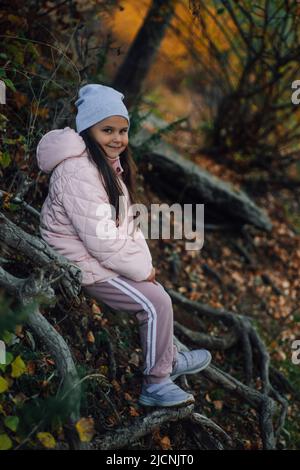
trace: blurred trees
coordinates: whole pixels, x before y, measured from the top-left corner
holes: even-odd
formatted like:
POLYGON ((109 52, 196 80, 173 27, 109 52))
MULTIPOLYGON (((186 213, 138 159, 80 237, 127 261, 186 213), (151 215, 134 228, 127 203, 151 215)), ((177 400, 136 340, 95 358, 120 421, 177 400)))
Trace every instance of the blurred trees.
POLYGON ((300 37, 300 18, 299 3, 288 0, 262 0, 255 2, 244 0, 238 2, 229 0, 213 1, 192 0, 190 3, 195 21, 197 21, 205 50, 199 57, 199 78, 203 84, 203 92, 215 88, 211 104, 215 112, 211 121, 207 127, 207 137, 208 151, 238 168, 242 160, 246 169, 252 167, 267 169, 271 173, 278 173, 292 162, 299 159, 299 137, 300 109, 291 103, 292 83, 299 71, 300 37), (205 79, 200 77, 200 70, 203 71, 205 79))

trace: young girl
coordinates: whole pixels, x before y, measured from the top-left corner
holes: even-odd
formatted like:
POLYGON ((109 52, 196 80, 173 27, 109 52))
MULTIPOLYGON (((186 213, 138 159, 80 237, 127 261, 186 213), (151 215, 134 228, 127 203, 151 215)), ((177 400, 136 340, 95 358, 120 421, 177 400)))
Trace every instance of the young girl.
POLYGON ((207 367, 211 360, 211 354, 203 349, 179 353, 173 342, 173 312, 171 298, 161 284, 155 280, 155 270, 147 243, 140 228, 135 227, 133 234, 128 234, 129 222, 128 209, 135 201, 135 177, 136 167, 128 147, 128 134, 130 123, 128 112, 123 102, 124 95, 111 87, 90 83, 79 90, 79 98, 76 102, 77 110, 76 122, 77 132, 68 127, 48 132, 40 141, 37 148, 37 159, 40 169, 48 173, 52 172, 48 195, 42 207, 40 228, 41 236, 51 247, 80 267, 83 275, 82 286, 85 293, 115 309, 135 314, 138 321, 143 358, 143 382, 139 402, 143 405, 172 407, 194 402, 193 395, 184 391, 173 382, 179 375, 195 373, 207 367))

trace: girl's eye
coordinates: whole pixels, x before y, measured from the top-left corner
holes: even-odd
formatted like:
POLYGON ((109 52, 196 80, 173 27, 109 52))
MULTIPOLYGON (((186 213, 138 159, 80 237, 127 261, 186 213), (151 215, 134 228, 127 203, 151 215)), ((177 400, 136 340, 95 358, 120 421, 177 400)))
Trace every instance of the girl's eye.
MULTIPOLYGON (((112 130, 110 129, 104 129, 104 132, 109 132, 112 130)), ((120 131, 124 133, 125 132, 126 134, 127 130, 128 129, 122 129, 124 130, 120 131)))

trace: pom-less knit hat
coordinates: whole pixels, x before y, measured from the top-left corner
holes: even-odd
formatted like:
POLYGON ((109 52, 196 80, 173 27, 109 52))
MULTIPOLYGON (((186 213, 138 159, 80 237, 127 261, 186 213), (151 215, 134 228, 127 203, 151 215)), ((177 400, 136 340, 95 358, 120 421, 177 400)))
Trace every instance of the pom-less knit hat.
POLYGON ((128 127, 130 127, 130 121, 128 111, 123 102, 124 96, 123 94, 111 87, 97 84, 88 84, 79 89, 79 97, 75 103, 77 108, 76 123, 77 132, 79 133, 84 130, 110 116, 117 115, 124 117, 128 120, 128 127))

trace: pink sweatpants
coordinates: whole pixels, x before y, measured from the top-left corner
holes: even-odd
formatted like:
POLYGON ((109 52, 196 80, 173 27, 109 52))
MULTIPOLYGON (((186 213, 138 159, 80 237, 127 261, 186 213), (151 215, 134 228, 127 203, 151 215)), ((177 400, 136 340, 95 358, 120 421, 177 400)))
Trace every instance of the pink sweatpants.
POLYGON ((123 276, 119 276, 104 282, 98 282, 94 284, 83 287, 83 291, 94 299, 98 300, 115 309, 135 314, 138 321, 144 365, 143 364, 144 383, 158 383, 169 377, 178 352, 177 348, 173 343, 173 311, 172 302, 170 296, 159 282, 155 281, 155 283, 148 281, 135 282, 123 276))

